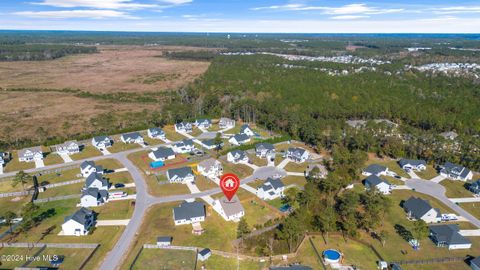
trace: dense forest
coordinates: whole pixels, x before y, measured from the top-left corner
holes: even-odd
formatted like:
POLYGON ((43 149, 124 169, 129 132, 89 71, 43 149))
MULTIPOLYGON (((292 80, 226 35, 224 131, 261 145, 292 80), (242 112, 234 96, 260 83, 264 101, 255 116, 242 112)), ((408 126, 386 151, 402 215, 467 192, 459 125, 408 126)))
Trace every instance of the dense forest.
POLYGON ((76 54, 89 53, 93 53, 97 52, 96 47, 90 46, 57 45, 37 44, 0 44, 0 61, 29 61, 50 60, 55 59, 69 55, 76 54))

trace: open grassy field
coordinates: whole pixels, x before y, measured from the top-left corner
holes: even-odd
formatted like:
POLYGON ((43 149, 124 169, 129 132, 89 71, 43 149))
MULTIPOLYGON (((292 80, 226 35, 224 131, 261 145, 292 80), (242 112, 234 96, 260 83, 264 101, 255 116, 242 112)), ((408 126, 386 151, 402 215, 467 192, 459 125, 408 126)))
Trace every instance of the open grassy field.
POLYGON ((189 270, 194 269, 195 265, 196 258, 196 252, 192 251, 176 250, 154 249, 143 249, 132 269, 144 270, 159 269, 166 269, 189 270))
POLYGON ((176 142, 174 141, 179 141, 187 138, 176 132, 174 126, 172 125, 167 125, 163 127, 162 128, 165 133, 166 138, 171 141, 176 142))
POLYGON ((69 195, 76 194, 81 194, 81 189, 84 187, 85 183, 83 182, 79 182, 81 183, 78 183, 67 185, 56 187, 50 188, 43 192, 40 192, 38 198, 49 198, 53 197, 69 195))
POLYGON ((253 153, 254 154, 248 154, 249 160, 254 164, 258 166, 266 166, 267 164, 267 159, 263 159, 258 157, 253 153))
POLYGON ((122 184, 132 183, 134 182, 133 179, 128 171, 124 171, 126 172, 122 172, 112 173, 104 175, 105 177, 105 178, 109 179, 109 182, 113 185, 117 183, 124 183, 122 184))
POLYGON ((214 188, 217 188, 218 186, 217 184, 208 178, 202 175, 197 175, 195 181, 195 183, 200 190, 203 191, 214 188))
POLYGON ((103 159, 95 161, 95 164, 98 165, 103 166, 104 169, 108 170, 112 170, 119 169, 124 167, 118 160, 114 159, 103 159))
POLYGON ((31 197, 32 196, 26 196, 24 197, 12 197, 0 198, 0 216, 3 216, 6 212, 11 211, 20 215, 20 212, 23 205, 30 201, 31 197))
POLYGON ((60 171, 56 173, 52 173, 44 174, 38 176, 37 179, 40 185, 44 185, 49 184, 62 182, 79 179, 82 178, 80 174, 80 169, 78 168, 74 168, 76 169, 72 169, 60 171))
POLYGON ((224 174, 225 173, 234 173, 241 179, 251 175, 253 173, 253 169, 246 165, 242 164, 234 164, 221 160, 223 167, 224 174))
POLYGON ((307 168, 308 164, 304 162, 304 163, 289 162, 284 168, 286 171, 291 172, 297 172, 304 173, 307 168))
POLYGON ((73 160, 81 160, 97 156, 101 156, 102 154, 99 150, 94 147, 90 145, 88 145, 84 147, 80 153, 77 153, 70 156, 73 160))
POLYGON ((13 151, 12 154, 12 159, 8 162, 4 168, 4 172, 8 172, 24 170, 35 168, 35 163, 33 162, 21 162, 18 160, 18 156, 17 151, 13 151))
POLYGON ((436 170, 434 169, 432 165, 427 165, 427 169, 424 171, 415 171, 415 175, 416 174, 423 179, 428 180, 429 180, 437 176, 438 174, 436 170))
POLYGON ((116 153, 125 151, 133 149, 141 148, 140 144, 132 143, 127 144, 120 141, 120 139, 117 139, 112 146, 108 148, 108 151, 112 153, 116 153))
POLYGON ((135 207, 131 205, 132 200, 121 200, 119 201, 111 201, 103 205, 98 207, 92 208, 98 215, 98 220, 124 219, 129 219, 133 213, 135 207))
MULTIPOLYGON (((38 255, 40 256, 51 256, 55 255, 64 257, 64 261, 59 267, 59 269, 77 269, 87 258, 93 251, 93 249, 67 249, 51 248, 47 248, 38 255)), ((28 267, 34 267, 51 266, 48 261, 46 261, 42 260, 33 262, 28 265, 28 267)))
POLYGON ((197 269, 201 269, 202 265, 206 269, 218 270, 229 269, 252 270, 259 270, 263 269, 269 262, 259 262, 248 260, 238 260, 235 258, 227 258, 217 255, 212 255, 209 259, 204 262, 198 261, 197 264, 197 269))
POLYGON ((146 181, 148 186, 148 191, 151 195, 158 196, 166 196, 184 194, 189 194, 190 192, 188 188, 185 184, 173 183, 160 184, 159 181, 161 182, 165 182, 166 180, 166 176, 160 176, 160 179, 158 178, 154 175, 150 175, 146 177, 146 181))
POLYGON ((286 186, 293 184, 297 185, 299 188, 303 187, 306 183, 307 181, 305 177, 301 176, 287 176, 283 178, 282 177, 282 181, 286 186))
POLYGON ((44 157, 44 162, 45 166, 47 166, 51 165, 64 163, 64 160, 57 154, 52 152, 47 152, 45 158, 44 157))
POLYGON ((446 196, 449 198, 471 197, 473 197, 473 193, 471 192, 465 187, 467 183, 460 181, 456 181, 445 179, 440 182, 440 184, 446 188, 446 196))

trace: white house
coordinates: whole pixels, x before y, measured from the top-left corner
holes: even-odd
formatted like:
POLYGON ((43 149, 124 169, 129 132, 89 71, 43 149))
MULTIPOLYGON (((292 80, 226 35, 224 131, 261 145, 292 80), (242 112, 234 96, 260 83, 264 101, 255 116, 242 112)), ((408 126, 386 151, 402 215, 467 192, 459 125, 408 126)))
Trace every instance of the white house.
POLYGON ((400 167, 403 169, 407 171, 412 170, 418 171, 422 171, 426 170, 426 161, 424 160, 405 159, 400 159, 398 162, 400 167))
POLYGON ((223 167, 220 161, 213 159, 212 157, 201 162, 197 165, 197 170, 200 174, 210 178, 217 177, 223 174, 223 167))
POLYGON ((166 174, 167 174, 167 179, 168 179, 170 183, 179 183, 194 182, 195 178, 195 176, 191 168, 192 167, 183 167, 179 168, 169 169, 166 174))
POLYGON ((250 142, 250 137, 246 134, 237 134, 233 136, 227 141, 231 144, 237 146, 250 142))
POLYGON ((446 162, 442 167, 440 171, 440 174, 445 177, 455 180, 465 181, 472 180, 473 176, 473 172, 472 172, 468 169, 462 166, 448 162, 446 162))
POLYGON ((232 128, 235 127, 235 120, 227 118, 220 118, 219 122, 218 124, 220 129, 232 128))
POLYGON ((214 210, 218 213, 227 221, 232 221, 237 222, 241 220, 239 219, 245 215, 244 209, 240 202, 239 198, 235 195, 230 202, 226 197, 223 197, 214 201, 212 205, 214 210))
POLYGON ((240 150, 236 150, 229 152, 227 155, 227 161, 231 163, 237 164, 238 163, 245 163, 249 162, 249 159, 247 155, 244 151, 240 150))
POLYGON ((160 139, 165 140, 166 138, 165 132, 161 129, 157 127, 152 128, 148 129, 147 134, 149 138, 158 139, 160 139))
POLYGON ((55 145, 56 153, 61 154, 65 154, 70 155, 81 152, 80 151, 80 144, 76 141, 68 141, 64 143, 56 146, 55 145))
POLYGON ((155 161, 162 161, 174 159, 176 157, 175 152, 170 148, 164 147, 160 147, 156 149, 158 150, 153 151, 148 154, 149 158, 150 158, 155 161))
POLYGON ((82 195, 80 201, 80 205, 83 207, 96 207, 102 205, 107 202, 108 202, 109 196, 109 192, 105 189, 100 189, 93 187, 89 188, 87 188, 82 191, 82 195))
POLYGON ((365 179, 364 183, 366 188, 369 189, 375 188, 376 190, 385 195, 387 195, 391 193, 392 189, 392 185, 387 181, 382 179, 375 175, 370 175, 365 179))
POLYGON ((285 153, 284 157, 289 159, 297 163, 302 163, 306 161, 309 157, 309 152, 302 148, 297 147, 293 148, 288 148, 286 152, 285 153))
POLYGON ((446 247, 450 250, 466 249, 470 249, 472 245, 471 241, 466 238, 460 234, 458 225, 454 224, 443 224, 441 225, 433 225, 429 226, 430 234, 430 238, 434 243, 438 247, 446 247))
POLYGON ((0 152, 0 166, 2 166, 7 162, 10 160, 10 153, 6 152, 0 152))
POLYGON ((92 188, 97 188, 100 190, 108 190, 110 185, 107 179, 103 178, 101 174, 96 173, 92 173, 86 178, 85 183, 85 189, 92 188))
POLYGON ((142 144, 144 143, 144 139, 143 138, 140 134, 139 132, 133 132, 131 133, 126 133, 121 135, 121 141, 124 143, 129 144, 133 143, 142 144))
POLYGON ((197 257, 198 260, 200 261, 204 261, 208 259, 212 254, 211 250, 207 248, 204 249, 198 252, 197 257))
POLYGON ((387 167, 380 165, 376 164, 372 164, 362 170, 362 174, 366 176, 374 175, 378 176, 383 175, 390 175, 389 169, 387 167))
POLYGON ((188 122, 183 122, 175 124, 175 131, 181 133, 191 133, 193 130, 192 124, 188 122))
POLYGON ((250 128, 248 124, 245 124, 241 126, 240 130, 240 134, 244 134, 250 137, 257 135, 253 130, 253 129, 250 128))
POLYGON ((182 225, 196 223, 205 221, 206 212, 205 211, 205 207, 204 203, 195 201, 193 202, 188 202, 184 201, 183 203, 173 209, 173 217, 175 225, 182 225))
POLYGON ((92 145, 98 149, 102 150, 112 146, 113 145, 113 141, 110 137, 106 136, 97 136, 92 139, 92 145))
POLYGON ((18 151, 18 158, 20 162, 30 162, 39 160, 43 160, 43 158, 44 158, 42 149, 39 145, 38 147, 26 148, 18 151))
POLYGON ((410 197, 408 200, 403 203, 403 207, 406 213, 407 213, 407 217, 412 219, 419 220, 423 220, 427 223, 435 223, 441 221, 441 213, 439 209, 436 209, 431 206, 428 201, 418 198, 414 197, 410 197))
POLYGON ((81 163, 80 167, 80 171, 83 177, 85 178, 89 177, 92 173, 102 174, 104 173, 104 169, 102 166, 98 166, 92 161, 85 161, 81 163))
POLYGON ((63 235, 72 236, 80 236, 87 235, 94 224, 94 212, 88 209, 82 207, 81 209, 80 209, 70 216, 66 217, 62 225, 62 229, 63 235))
POLYGON ((281 180, 279 179, 268 178, 263 184, 257 187, 256 195, 260 198, 264 200, 272 200, 274 199, 283 197, 284 195, 285 186, 281 180))
POLYGON ((195 148, 193 140, 189 139, 186 139, 179 142, 174 143, 172 146, 173 151, 176 153, 180 153, 180 154, 193 152, 195 148))
POLYGON ((196 121, 194 123, 195 126, 199 128, 207 129, 211 127, 212 124, 210 119, 196 119, 196 121))
POLYGON ((270 158, 275 157, 275 149, 273 144, 269 143, 259 143, 255 145, 255 152, 257 157, 262 158, 270 158))
POLYGON ((207 148, 205 149, 210 149, 210 150, 219 148, 219 149, 223 147, 223 142, 219 143, 221 144, 216 144, 215 141, 215 139, 206 139, 208 140, 204 140, 201 142, 203 147, 207 148))
POLYGON ((160 236, 158 237, 157 238, 157 246, 170 246, 172 242, 173 238, 170 236, 160 236))

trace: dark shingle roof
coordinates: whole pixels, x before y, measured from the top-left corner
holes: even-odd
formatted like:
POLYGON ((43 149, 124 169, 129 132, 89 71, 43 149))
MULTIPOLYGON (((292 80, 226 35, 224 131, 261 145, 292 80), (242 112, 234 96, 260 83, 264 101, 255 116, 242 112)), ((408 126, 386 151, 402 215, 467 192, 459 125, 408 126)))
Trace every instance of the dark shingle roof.
POLYGON ((363 171, 368 173, 375 174, 375 175, 380 173, 381 172, 385 171, 387 168, 383 166, 376 164, 372 164, 363 170, 363 171))
POLYGON ((160 236, 158 237, 157 238, 157 242, 172 242, 172 239, 174 239, 170 236, 160 236))
POLYGON ((185 167, 170 169, 168 170, 168 174, 170 177, 175 176, 179 176, 177 177, 183 178, 189 175, 193 174, 191 167, 187 167, 189 166, 185 167))
POLYGON ((273 144, 269 143, 258 143, 257 145, 256 143, 255 149, 256 147, 256 151, 267 150, 274 150, 274 148, 273 144))
POLYGON ((250 137, 248 135, 244 134, 237 134, 235 135, 234 136, 234 137, 237 142, 241 142, 249 140, 250 137))
POLYGON ((415 166, 422 165, 420 164, 426 165, 426 161, 424 160, 405 159, 400 159, 398 163, 402 168, 405 165, 409 164, 415 166))
POLYGON ((203 256, 207 255, 207 254, 211 253, 211 250, 207 248, 204 249, 200 251, 199 252, 200 255, 203 256))
POLYGON ((95 163, 92 161, 85 161, 83 162, 82 162, 80 166, 82 170, 90 166, 93 167, 95 167, 95 163))
POLYGON ((480 267, 480 256, 477 257, 470 261, 470 265, 473 265, 478 267, 479 269, 480 267))
POLYGON ((143 136, 139 135, 141 134, 137 132, 130 132, 132 133, 127 133, 122 135, 123 138, 126 139, 130 139, 134 140, 143 136))
POLYGON ((445 224, 443 225, 435 225, 429 226, 429 228, 431 232, 439 242, 444 242, 449 245, 466 244, 471 244, 471 241, 459 234, 459 230, 458 225, 454 224, 445 224))
POLYGON ((193 202, 188 202, 184 201, 180 206, 174 208, 173 213, 174 211, 174 219, 177 220, 181 220, 185 219, 188 220, 195 217, 205 216, 205 207, 204 203, 195 201, 193 202))
POLYGON ((411 213, 411 214, 414 218, 419 219, 422 217, 429 211, 433 208, 429 203, 429 202, 420 198, 412 197, 411 197, 406 201, 405 201, 403 206, 406 211, 411 213))
POLYGON ((102 182, 102 186, 108 186, 108 181, 101 176, 100 174, 96 173, 91 173, 87 178, 85 184, 86 187, 88 187, 96 180, 98 180, 102 182))
POLYGON ((176 154, 174 152, 171 148, 164 147, 160 147, 155 151, 153 152, 155 157, 158 158, 165 158, 176 154))
POLYGON ((69 216, 66 217, 64 221, 66 222, 69 220, 73 220, 81 224, 85 225, 86 221, 87 220, 89 216, 93 214, 93 211, 90 210, 86 208, 83 207, 81 208, 73 214, 69 216))
POLYGON ((390 185, 390 183, 388 181, 384 180, 377 176, 373 174, 369 176, 365 179, 365 184, 368 184, 370 186, 376 186, 382 182, 387 184, 390 185))
POLYGON ((277 178, 273 179, 274 178, 268 178, 263 184, 258 187, 261 188, 266 191, 270 190, 273 186, 274 189, 277 189, 285 186, 281 180, 282 179, 277 178))

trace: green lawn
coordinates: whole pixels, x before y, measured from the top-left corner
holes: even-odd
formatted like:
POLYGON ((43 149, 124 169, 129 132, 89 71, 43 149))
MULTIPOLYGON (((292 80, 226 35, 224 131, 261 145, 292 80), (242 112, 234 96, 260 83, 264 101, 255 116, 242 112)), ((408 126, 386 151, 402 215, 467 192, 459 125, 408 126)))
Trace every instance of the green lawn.
POLYGON ((50 153, 46 153, 46 157, 44 158, 44 162, 45 166, 47 166, 51 165, 64 163, 64 160, 60 157, 61 156, 55 153, 51 152, 50 153))
POLYGON ((53 173, 43 174, 37 177, 39 184, 43 185, 62 182, 79 179, 82 178, 80 174, 80 169, 78 168, 73 168, 75 169, 64 170, 57 173, 53 173))
POLYGON ((155 139, 151 138, 146 135, 144 135, 144 140, 147 145, 152 146, 163 144, 165 143, 163 141, 159 139, 155 139))
POLYGON ((465 187, 466 183, 461 181, 457 181, 449 180, 445 179, 439 183, 444 186, 446 189, 446 196, 449 198, 472 197, 473 197, 473 193, 466 189, 465 187))
POLYGON ((167 139, 171 141, 179 141, 187 138, 177 132, 176 133, 173 125, 167 125, 162 128, 164 131, 167 139))
POLYGON ((3 216, 6 212, 11 211, 20 214, 21 209, 23 205, 30 201, 31 197, 32 196, 26 196, 24 197, 14 197, 0 198, 0 216, 3 216))
POLYGON ((116 140, 114 144, 110 147, 109 146, 108 151, 112 153, 116 153, 125 151, 133 149, 141 148, 141 146, 139 144, 135 143, 126 144, 120 141, 121 140, 116 140))
POLYGON ((196 252, 192 251, 177 250, 155 249, 143 249, 136 262, 132 269, 144 270, 159 269, 167 269, 190 270, 195 267, 196 256, 196 252))
POLYGON ((196 178, 195 183, 200 190, 203 191, 218 187, 218 185, 214 182, 206 177, 202 175, 197 175, 196 178))
POLYGON ((81 190, 84 186, 85 182, 82 182, 78 183, 67 185, 51 188, 50 188, 43 192, 40 192, 38 197, 39 199, 44 198, 49 198, 53 197, 69 195, 76 194, 81 194, 81 190))
POLYGON ((126 172, 122 172, 112 173, 104 175, 105 177, 105 178, 109 179, 109 182, 113 185, 117 183, 124 183, 122 184, 132 183, 134 182, 133 179, 128 171, 124 171, 126 172))
POLYGON ((92 208, 94 211, 98 213, 98 219, 101 220, 124 219, 129 219, 132 215, 135 207, 131 204, 132 200, 121 200, 119 201, 111 201, 103 205, 98 207, 92 208))
POLYGON ((35 163, 33 162, 21 162, 18 160, 18 156, 17 151, 13 151, 12 155, 12 159, 8 162, 4 168, 4 172, 8 172, 24 170, 35 168, 35 163))
MULTIPOLYGON (((12 185, 12 181, 10 180, 6 181, 0 181, 0 193, 14 192, 23 191, 23 188, 21 184, 19 184, 14 187, 12 185)), ((28 184, 25 185, 26 190, 27 189, 32 186, 33 186, 33 181, 28 184)))
POLYGON ((245 218, 250 227, 252 227, 255 225, 262 225, 266 222, 271 219, 277 218, 281 216, 279 211, 275 211, 270 208, 267 203, 261 200, 257 197, 251 193, 247 192, 239 192, 238 196, 245 211, 245 218))
POLYGON ((219 270, 229 269, 252 270, 259 270, 264 269, 268 262, 259 262, 248 260, 239 260, 238 262, 236 258, 227 258, 217 255, 212 255, 209 259, 204 262, 198 261, 197 264, 197 269, 203 269, 200 267, 204 266, 204 269, 219 270), (236 267, 239 266, 239 268, 236 267))
POLYGON ((478 219, 480 219, 480 203, 476 202, 472 203, 462 203, 458 205, 462 207, 462 208, 478 219))
POLYGON ((97 156, 101 156, 102 154, 98 149, 93 146, 89 145, 86 145, 83 150, 79 153, 74 154, 70 156, 73 160, 81 160, 86 159, 97 156))
POLYGON ((267 164, 267 159, 263 158, 263 159, 258 157, 254 154, 249 154, 248 156, 251 162, 256 165, 262 167, 262 166, 266 166, 267 164))
MULTIPOLYGON (((88 257, 93 251, 93 249, 69 249, 51 248, 47 248, 38 255, 40 256, 51 256, 55 255, 60 256, 64 256, 64 262, 60 265, 59 269, 77 269, 88 257)), ((51 266, 48 261, 46 261, 42 260, 33 262, 28 265, 28 267, 32 267, 51 266)))
POLYGON ((151 195, 158 196, 167 196, 185 194, 189 194, 190 192, 188 188, 185 184, 173 183, 163 184, 159 184, 159 181, 162 182, 166 181, 166 176, 161 176, 159 180, 155 175, 150 175, 146 177, 146 181, 148 186, 148 191, 151 195))
POLYGON ((103 166, 104 169, 111 170, 119 169, 124 167, 118 160, 114 159, 103 159, 95 161, 95 164, 98 165, 103 166))
POLYGON ((240 179, 242 179, 249 176, 253 173, 253 169, 247 166, 248 165, 238 164, 234 164, 224 161, 222 161, 222 162, 224 173, 233 173, 237 175, 240 179))
POLYGON ((424 171, 415 171, 415 174, 422 178, 422 179, 429 180, 437 176, 438 174, 436 170, 434 169, 432 165, 427 165, 427 169, 424 171))
POLYGON ((298 172, 303 173, 306 171, 308 164, 304 162, 305 163, 301 163, 289 162, 284 168, 286 171, 291 172, 298 172))
POLYGON ((283 178, 282 177, 282 182, 287 186, 293 184, 297 185, 300 188, 304 186, 307 182, 306 178, 302 176, 287 176, 283 178))

